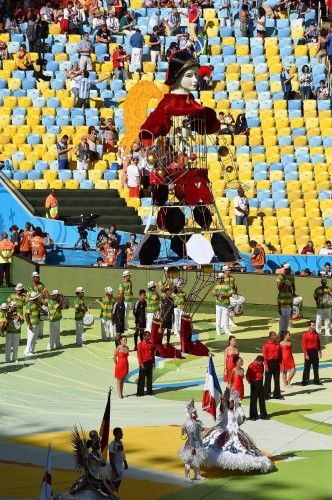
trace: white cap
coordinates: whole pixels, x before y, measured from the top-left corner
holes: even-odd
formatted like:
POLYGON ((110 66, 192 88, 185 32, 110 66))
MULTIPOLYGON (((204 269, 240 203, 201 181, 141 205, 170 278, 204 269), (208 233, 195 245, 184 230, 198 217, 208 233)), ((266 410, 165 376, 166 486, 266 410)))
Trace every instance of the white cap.
POLYGON ((76 288, 75 293, 84 293, 84 288, 81 286, 80 286, 76 288))
POLYGON ((183 281, 181 279, 177 279, 179 280, 176 280, 175 285, 177 287, 181 287, 183 285, 183 281))
POLYGON ((39 277, 39 273, 35 271, 34 271, 31 276, 32 277, 39 277))
POLYGON ((106 288, 105 286, 105 290, 106 294, 112 294, 113 292, 113 290, 111 286, 107 286, 106 288))
POLYGON ((34 291, 32 292, 31 292, 30 296, 30 300, 34 300, 38 298, 39 297, 39 293, 34 291))
POLYGON ((23 290, 24 288, 23 284, 21 283, 17 283, 15 287, 15 290, 18 291, 23 290))
POLYGON ((50 296, 57 295, 60 293, 59 290, 55 289, 54 291, 53 289, 50 295, 52 295, 50 296))
POLYGON ((122 275, 124 276, 122 277, 129 276, 131 275, 131 272, 128 270, 124 270, 122 275))
POLYGON ((290 269, 291 267, 292 266, 288 263, 285 263, 283 266, 284 269, 290 269))
POLYGON ((227 265, 223 266, 222 270, 225 271, 229 271, 230 269, 231 268, 227 265))
POLYGON ((167 272, 169 268, 170 267, 166 266, 164 267, 164 271, 166 271, 167 272))
POLYGON ((147 285, 148 289, 152 288, 152 287, 156 286, 156 283, 153 281, 149 281, 147 285))
POLYGON ((217 274, 217 279, 225 278, 224 277, 224 273, 220 272, 217 274))
POLYGON ((9 307, 16 307, 16 302, 15 301, 11 301, 9 304, 9 307))
POLYGON ((8 305, 6 303, 2 303, 0 307, 1 310, 7 310, 8 309, 8 305))

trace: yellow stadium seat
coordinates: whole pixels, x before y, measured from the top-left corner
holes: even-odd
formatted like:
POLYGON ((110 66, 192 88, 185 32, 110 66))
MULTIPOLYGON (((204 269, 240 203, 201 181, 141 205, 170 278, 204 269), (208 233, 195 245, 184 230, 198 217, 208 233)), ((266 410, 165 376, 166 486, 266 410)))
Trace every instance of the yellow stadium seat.
POLYGON ((305 200, 309 199, 313 199, 317 198, 317 192, 316 190, 313 190, 305 192, 303 194, 303 199, 305 200))
POLYGON ((238 135, 234 136, 234 145, 237 146, 245 146, 247 143, 247 137, 244 135, 238 135))
POLYGON ((303 182, 302 187, 302 191, 303 193, 314 190, 316 189, 316 185, 315 181, 312 181, 304 179, 305 182, 303 182))
POLYGON ((56 143, 56 139, 54 135, 52 134, 44 134, 42 138, 42 143, 47 145, 51 145, 56 143))
POLYGON ((329 181, 321 181, 316 183, 316 189, 318 192, 324 190, 330 190, 331 188, 331 182, 329 181))
POLYGON ((33 180, 26 179, 28 180, 22 180, 21 183, 21 189, 25 189, 29 190, 34 189, 35 185, 33 180))
POLYGON ((43 179, 49 182, 58 178, 58 171, 56 170, 44 170, 43 173, 43 179))
POLYGON ((297 247, 294 245, 290 244, 288 245, 282 245, 282 249, 283 253, 293 255, 298 253, 297 251, 297 247))
POLYGON ((274 109, 277 110, 287 110, 287 101, 279 99, 275 100, 274 101, 274 109))
POLYGON ((16 90, 21 88, 21 80, 17 78, 9 78, 7 82, 7 87, 12 91, 16 90))
POLYGON ((311 99, 312 100, 304 100, 303 102, 303 106, 304 116, 306 112, 307 111, 316 111, 317 102, 315 100, 311 99))
POLYGON ((49 184, 49 188, 59 190, 63 188, 63 181, 62 181, 58 179, 53 179, 55 180, 50 180, 49 184))
POLYGON ((35 185, 35 189, 48 189, 49 187, 49 183, 44 179, 41 179, 34 181, 35 185))
POLYGON ((12 71, 16 69, 16 62, 14 60, 4 59, 2 62, 2 69, 6 71, 12 71))
POLYGON ((236 55, 239 56, 244 56, 249 55, 249 45, 237 45, 236 48, 236 55))
POLYGON ((99 179, 101 180, 95 180, 94 185, 95 189, 108 189, 109 185, 108 186, 108 181, 103 179, 99 179))
POLYGON ((75 179, 69 179, 64 182, 65 186, 66 189, 70 189, 75 190, 79 188, 79 182, 75 179))
POLYGON ((98 170, 91 170, 88 172, 88 176, 89 180, 96 181, 101 180, 102 178, 102 171, 98 170))

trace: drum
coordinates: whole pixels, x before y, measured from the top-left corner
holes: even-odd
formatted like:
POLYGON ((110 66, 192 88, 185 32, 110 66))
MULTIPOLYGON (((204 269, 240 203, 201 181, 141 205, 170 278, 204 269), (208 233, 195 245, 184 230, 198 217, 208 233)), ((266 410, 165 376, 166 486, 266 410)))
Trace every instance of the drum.
POLYGON ((293 298, 293 303, 291 315, 291 319, 293 320, 297 320, 302 318, 303 310, 303 299, 301 296, 297 296, 293 298))
POLYGON ((94 316, 91 314, 87 312, 83 318, 83 322, 84 326, 89 326, 93 325, 94 321, 94 316))
POLYGON ((234 295, 230 297, 230 307, 236 316, 242 315, 244 311, 244 307, 245 299, 243 296, 238 295, 234 295))

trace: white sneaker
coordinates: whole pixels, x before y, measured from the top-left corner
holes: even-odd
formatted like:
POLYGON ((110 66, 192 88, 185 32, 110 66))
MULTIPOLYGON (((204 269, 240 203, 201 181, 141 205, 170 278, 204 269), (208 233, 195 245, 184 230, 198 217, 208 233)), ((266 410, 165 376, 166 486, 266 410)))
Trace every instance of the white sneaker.
POLYGON ((206 478, 200 475, 196 476, 198 477, 194 477, 195 482, 196 480, 199 481, 205 481, 206 479, 206 478))
POLYGON ((331 334, 329 333, 325 333, 325 336, 331 336, 331 334))
POLYGON ((191 483, 192 483, 193 480, 188 476, 185 476, 185 481, 191 483))

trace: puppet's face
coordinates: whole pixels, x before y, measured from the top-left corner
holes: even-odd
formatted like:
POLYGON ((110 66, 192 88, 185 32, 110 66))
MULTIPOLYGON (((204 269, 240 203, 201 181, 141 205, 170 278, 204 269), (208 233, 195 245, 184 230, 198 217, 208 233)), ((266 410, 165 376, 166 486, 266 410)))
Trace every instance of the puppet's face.
POLYGON ((187 69, 180 78, 179 87, 186 93, 188 93, 196 90, 197 88, 197 75, 198 67, 195 67, 197 66, 187 69))

